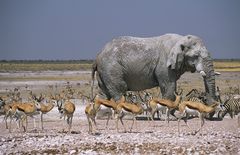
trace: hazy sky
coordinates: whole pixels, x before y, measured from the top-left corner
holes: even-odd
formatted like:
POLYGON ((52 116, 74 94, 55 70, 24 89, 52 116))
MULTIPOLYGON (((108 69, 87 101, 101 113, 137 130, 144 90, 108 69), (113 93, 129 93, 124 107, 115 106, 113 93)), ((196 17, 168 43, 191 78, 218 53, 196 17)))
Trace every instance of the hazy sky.
POLYGON ((137 0, 74 0, 10 0, 0 0, 0 59, 48 59, 52 60, 61 59, 93 59, 108 41, 118 36, 128 35, 142 37, 158 36, 166 33, 191 34, 201 37, 204 41, 213 58, 240 58, 240 0, 137 0))

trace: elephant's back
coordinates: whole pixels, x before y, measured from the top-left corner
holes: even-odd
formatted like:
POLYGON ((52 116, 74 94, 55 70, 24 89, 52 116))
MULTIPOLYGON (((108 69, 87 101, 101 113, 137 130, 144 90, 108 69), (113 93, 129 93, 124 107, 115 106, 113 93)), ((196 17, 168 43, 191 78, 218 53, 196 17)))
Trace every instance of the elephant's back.
POLYGON ((134 54, 138 54, 142 52, 152 51, 161 49, 164 44, 168 45, 166 46, 171 46, 176 43, 179 39, 179 38, 183 36, 176 34, 167 34, 159 36, 143 38, 139 37, 125 36, 121 36, 114 39, 106 44, 102 50, 98 55, 99 59, 103 59, 106 57, 110 58, 126 55, 131 55, 131 52, 134 52, 134 54))
POLYGON ((128 36, 123 36, 116 38, 111 41, 107 43, 100 53, 98 55, 96 60, 98 68, 103 68, 114 66, 117 64, 125 65, 135 63, 139 61, 141 61, 147 57, 153 57, 149 55, 149 54, 153 55, 155 40, 157 39, 149 38, 140 38, 128 36))
POLYGON ((97 57, 97 61, 98 65, 102 62, 106 62, 121 61, 124 59, 134 60, 135 58, 139 58, 147 56, 157 57, 158 55, 155 54, 161 54, 161 56, 163 56, 168 53, 168 50, 178 41, 181 36, 177 34, 165 34, 165 35, 154 37, 144 38, 128 36, 122 36, 114 39, 106 44, 100 53, 99 53, 97 57))

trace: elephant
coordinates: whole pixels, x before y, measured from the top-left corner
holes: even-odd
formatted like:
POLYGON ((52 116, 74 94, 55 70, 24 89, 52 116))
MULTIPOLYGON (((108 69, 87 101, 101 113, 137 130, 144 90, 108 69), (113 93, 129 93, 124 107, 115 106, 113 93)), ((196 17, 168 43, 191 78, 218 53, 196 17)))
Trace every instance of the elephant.
POLYGON ((93 89, 95 73, 96 72, 97 81, 103 95, 108 99, 112 98, 115 100, 119 100, 126 91, 139 91, 159 86, 162 94, 162 97, 173 100, 175 100, 174 91, 176 91, 177 81, 185 72, 198 72, 202 75, 205 87, 205 90, 208 95, 208 104, 216 100, 215 89, 215 74, 213 66, 213 61, 203 42, 199 37, 192 35, 183 36, 178 34, 166 34, 161 36, 145 38, 141 38, 128 36, 122 36, 114 39, 106 44, 102 51, 97 56, 92 66, 92 85, 91 92, 93 95, 93 89))

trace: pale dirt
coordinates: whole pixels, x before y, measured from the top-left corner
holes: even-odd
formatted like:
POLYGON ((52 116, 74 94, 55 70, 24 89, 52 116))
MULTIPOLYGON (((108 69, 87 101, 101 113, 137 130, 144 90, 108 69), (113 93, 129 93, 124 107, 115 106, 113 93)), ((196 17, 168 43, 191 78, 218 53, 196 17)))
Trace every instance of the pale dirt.
MULTIPOLYGON (((84 112, 84 107, 77 106, 77 110, 73 119, 73 126, 71 134, 66 133, 67 128, 65 120, 59 120, 59 115, 56 108, 44 117, 44 129, 42 132, 40 129, 34 130, 33 126, 32 119, 29 120, 29 126, 26 133, 21 132, 17 129, 15 124, 13 124, 13 132, 9 133, 5 128, 5 124, 1 121, 0 130, 0 154, 33 154, 37 153, 68 154, 120 154, 172 154, 192 154, 196 153, 203 154, 240 154, 240 128, 237 127, 237 119, 226 118, 222 121, 206 121, 205 125, 200 133, 196 135, 192 135, 191 132, 182 121, 180 126, 181 132, 178 136, 177 127, 177 121, 171 121, 169 126, 163 121, 149 122, 145 120, 138 120, 131 133, 123 133, 123 128, 120 124, 120 134, 115 129, 115 120, 110 120, 109 130, 105 129, 106 120, 97 120, 98 131, 96 135, 88 135, 88 124, 84 112)), ((194 130, 199 126, 199 118, 189 120, 189 123, 194 130)), ((128 131, 131 124, 131 120, 124 120, 128 131)))
MULTIPOLYGON (((149 122, 146 120, 138 120, 131 133, 123 133, 123 128, 120 123, 120 133, 117 132, 115 128, 115 119, 110 120, 109 130, 105 130, 105 126, 106 120, 97 120, 98 131, 96 135, 88 135, 88 124, 84 112, 84 105, 81 100, 73 100, 76 106, 76 109, 73 120, 73 125, 71 134, 66 133, 67 128, 65 120, 59 120, 59 114, 56 107, 50 112, 44 116, 44 130, 42 131, 38 128, 34 131, 33 124, 33 120, 29 118, 29 124, 26 134, 16 128, 15 122, 12 123, 13 129, 12 133, 8 132, 3 121, 3 116, 0 117, 0 154, 84 154, 225 154, 240 154, 240 129, 237 125, 237 118, 231 119, 228 116, 221 121, 211 121, 207 120, 201 132, 196 135, 192 135, 190 130, 189 130, 182 120, 181 123, 181 133, 179 136, 177 130, 177 121, 170 121, 169 127, 164 121, 149 122)), ((238 86, 240 78, 240 72, 235 73, 226 73, 217 79, 217 83, 221 83, 220 88, 227 88, 229 86, 238 86)), ((183 86, 201 81, 201 77, 194 75, 189 81, 187 75, 181 79, 181 86, 183 86)), ((36 88, 35 85, 40 86, 38 82, 33 82, 30 87, 39 92, 43 92, 48 87, 46 83, 42 84, 42 87, 36 88)), ((24 85, 17 85, 18 80, 7 85, 1 85, 1 89, 12 88, 17 86, 24 89, 24 85)), ((188 121, 190 125, 193 129, 197 129, 199 125, 199 118, 195 118, 188 121)), ((132 121, 124 119, 124 122, 129 130, 132 121)), ((65 81, 60 81, 59 85, 67 83, 65 81)), ((36 116, 37 121, 40 116, 36 116)), ((194 85, 189 86, 194 88, 194 85)), ((196 86, 201 88, 203 86, 196 86)))

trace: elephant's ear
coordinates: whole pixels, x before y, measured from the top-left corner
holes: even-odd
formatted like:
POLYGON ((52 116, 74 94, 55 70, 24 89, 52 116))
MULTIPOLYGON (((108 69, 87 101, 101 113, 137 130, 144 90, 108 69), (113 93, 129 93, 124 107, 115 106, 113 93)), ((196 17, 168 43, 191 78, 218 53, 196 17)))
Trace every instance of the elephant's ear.
POLYGON ((179 43, 178 41, 171 50, 168 56, 167 65, 167 67, 172 69, 179 70, 184 60, 184 53, 185 47, 184 45, 179 43))

